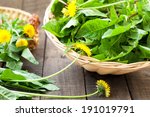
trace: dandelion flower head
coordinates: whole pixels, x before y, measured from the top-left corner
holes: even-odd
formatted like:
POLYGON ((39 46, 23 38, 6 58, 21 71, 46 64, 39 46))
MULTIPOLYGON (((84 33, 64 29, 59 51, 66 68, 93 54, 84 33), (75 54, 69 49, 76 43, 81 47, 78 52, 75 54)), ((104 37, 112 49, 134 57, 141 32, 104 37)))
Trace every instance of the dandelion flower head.
POLYGON ((16 43, 16 47, 18 48, 19 47, 24 47, 28 46, 28 41, 25 39, 18 39, 16 43))
POLYGON ((89 56, 91 56, 92 53, 91 52, 89 47, 82 43, 75 43, 74 46, 75 49, 79 49, 83 51, 89 56))
POLYGON ((72 17, 75 16, 75 15, 77 11, 76 0, 72 0, 70 1, 69 1, 65 9, 64 7, 62 10, 63 15, 64 13, 64 16, 68 16, 72 17))
POLYGON ((106 82, 103 80, 98 80, 96 84, 97 84, 97 88, 99 92, 100 93, 104 93, 106 97, 109 97, 110 95, 110 87, 107 82, 106 82))
POLYGON ((36 32, 35 33, 35 28, 32 26, 34 25, 28 24, 24 26, 24 34, 26 34, 29 38, 33 38, 34 37, 36 32))
POLYGON ((0 28, 0 44, 5 43, 9 43, 11 39, 11 33, 7 30, 3 29, 2 31, 0 28))

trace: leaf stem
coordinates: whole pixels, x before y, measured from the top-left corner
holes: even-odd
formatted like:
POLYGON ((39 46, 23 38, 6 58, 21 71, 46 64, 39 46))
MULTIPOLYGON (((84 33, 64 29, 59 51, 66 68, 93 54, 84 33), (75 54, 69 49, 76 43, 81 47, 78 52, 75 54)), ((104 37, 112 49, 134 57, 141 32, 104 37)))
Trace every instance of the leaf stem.
POLYGON ((63 0, 59 0, 59 2, 65 5, 67 5, 63 0))
MULTIPOLYGON (((109 4, 103 5, 95 7, 86 7, 88 8, 92 8, 99 9, 112 6, 120 4, 127 2, 128 1, 118 1, 120 2, 116 2, 109 4)), ((82 6, 78 9, 85 9, 87 8, 82 8, 82 6)))
POLYGON ((55 76, 61 73, 67 69, 77 61, 79 57, 76 58, 68 65, 64 68, 60 70, 57 72, 55 72, 55 73, 48 76, 43 77, 36 79, 22 80, 10 80, 10 82, 32 82, 45 80, 55 76))
POLYGON ((18 37, 20 37, 19 33, 13 28, 12 27, 12 31, 14 31, 18 37))
POLYGON ((34 96, 38 96, 50 98, 64 99, 74 99, 83 98, 90 97, 99 93, 98 90, 93 93, 85 95, 73 96, 68 96, 54 95, 43 94, 33 93, 24 92, 16 91, 12 91, 12 92, 21 94, 25 95, 34 96))

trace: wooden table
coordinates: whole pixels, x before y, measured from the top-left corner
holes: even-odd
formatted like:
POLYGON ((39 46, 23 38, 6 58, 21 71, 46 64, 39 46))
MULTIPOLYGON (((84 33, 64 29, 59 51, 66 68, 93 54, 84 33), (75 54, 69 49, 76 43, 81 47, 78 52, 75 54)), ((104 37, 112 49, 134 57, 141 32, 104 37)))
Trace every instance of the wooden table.
MULTIPOLYGON (((134 73, 129 73, 131 74, 117 76, 109 75, 104 76, 96 74, 97 73, 91 73, 78 66, 74 64, 74 65, 69 68, 69 69, 57 76, 53 78, 56 82, 56 84, 60 87, 60 91, 54 92, 52 92, 52 94, 65 95, 80 95, 89 93, 95 91, 96 87, 95 86, 97 79, 103 79, 109 83, 111 87, 111 94, 110 98, 108 98, 95 96, 85 99, 96 100, 106 99, 113 100, 127 100, 146 99, 150 99, 150 69, 148 68, 142 70, 134 73)), ((65 57, 64 57, 62 52, 59 51, 51 42, 47 37, 44 32, 44 31, 40 29, 40 43, 38 47, 33 53, 34 55, 40 63, 39 65, 33 65, 25 61, 24 69, 28 69, 31 72, 33 72, 42 76, 45 76, 53 73, 61 69, 65 66, 72 62, 65 57)), ((42 23, 42 21, 44 14, 46 8, 50 2, 50 0, 0 0, 0 6, 5 6, 22 9, 28 12, 35 13, 39 15, 42 23)), ((44 99, 39 97, 37 98, 34 99, 44 99)))

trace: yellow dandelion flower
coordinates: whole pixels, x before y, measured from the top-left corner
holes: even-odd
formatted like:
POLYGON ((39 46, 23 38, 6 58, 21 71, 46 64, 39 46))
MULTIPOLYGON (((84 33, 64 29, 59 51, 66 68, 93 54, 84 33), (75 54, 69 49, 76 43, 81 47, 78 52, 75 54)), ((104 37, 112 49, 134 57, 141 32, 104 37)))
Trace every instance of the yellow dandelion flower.
POLYGON ((70 18, 71 17, 73 17, 76 13, 76 8, 77 10, 76 5, 76 0, 71 0, 73 1, 69 2, 68 6, 67 6, 70 18))
POLYGON ((67 7, 62 9, 62 13, 66 16, 70 16, 71 17, 75 16, 75 15, 77 11, 76 0, 72 0, 69 2, 68 3, 67 7))
POLYGON ((92 53, 91 52, 89 47, 82 43, 75 43, 74 46, 75 49, 79 49, 83 51, 89 56, 91 56, 92 53))
POLYGON ((67 9, 65 7, 64 9, 63 7, 62 12, 64 15, 65 16, 69 16, 69 13, 67 9))
POLYGON ((101 93, 103 93, 104 92, 106 97, 109 97, 110 95, 110 87, 107 82, 106 82, 103 80, 98 80, 96 84, 97 84, 98 91, 101 93))
POLYGON ((16 45, 17 49, 19 47, 24 47, 28 46, 28 41, 25 39, 19 39, 20 40, 17 40, 16 45))
POLYGON ((28 24, 24 26, 24 35, 25 33, 28 37, 33 38, 34 37, 36 32, 35 33, 35 28, 32 26, 34 25, 28 24))
POLYGON ((11 33, 7 30, 0 30, 0 44, 5 43, 9 43, 11 39, 11 33))

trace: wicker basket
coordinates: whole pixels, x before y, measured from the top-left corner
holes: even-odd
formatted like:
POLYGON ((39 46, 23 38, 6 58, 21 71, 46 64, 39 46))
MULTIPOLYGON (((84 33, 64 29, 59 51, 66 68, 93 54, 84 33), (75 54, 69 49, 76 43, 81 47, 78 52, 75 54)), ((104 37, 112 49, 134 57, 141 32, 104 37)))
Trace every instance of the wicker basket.
MULTIPOLYGON (((5 14, 9 16, 10 20, 13 19, 18 18, 22 20, 27 21, 32 17, 32 14, 29 13, 21 10, 7 7, 1 7, 0 5, 0 14, 5 14)), ((33 40, 31 40, 29 41, 29 45, 30 49, 35 49, 37 47, 39 39, 38 36, 39 38, 38 33, 34 36, 33 40)))
MULTIPOLYGON (((98 60, 91 57, 83 56, 80 55, 80 56, 76 63, 77 63, 87 70, 92 72, 96 72, 102 75, 108 74, 112 74, 117 75, 124 74, 136 71, 146 67, 150 66, 150 62, 149 61, 145 61, 128 64, 125 64, 117 62, 101 62, 98 60)), ((66 46, 59 41, 56 36, 55 36, 47 31, 46 32, 47 36, 48 36, 55 46, 56 46, 64 52, 66 48, 66 46)), ((46 24, 52 17, 53 19, 53 16, 51 12, 50 13, 50 9, 51 5, 49 5, 46 10, 45 13, 44 19, 43 23, 46 24)), ((71 51, 67 53, 67 57, 72 60, 79 56, 79 54, 74 51, 71 51)))

